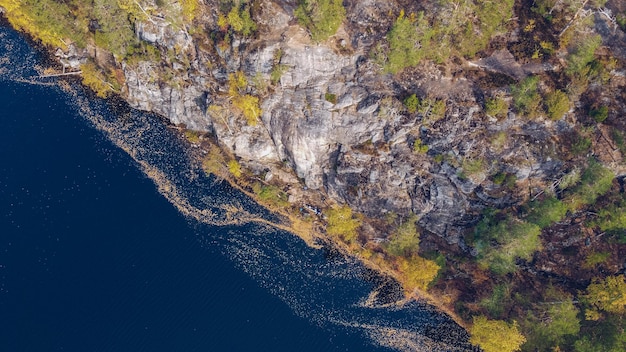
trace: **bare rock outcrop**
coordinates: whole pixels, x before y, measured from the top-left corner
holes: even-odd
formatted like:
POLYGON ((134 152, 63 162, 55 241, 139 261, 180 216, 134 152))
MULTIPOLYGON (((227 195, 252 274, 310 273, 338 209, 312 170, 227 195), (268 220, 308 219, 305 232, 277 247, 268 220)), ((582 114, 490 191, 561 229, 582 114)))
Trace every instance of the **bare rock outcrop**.
MULTIPOLYGON (((511 204, 515 199, 498 195, 498 187, 486 177, 494 171, 491 161, 500 158, 506 166, 505 172, 517 175, 518 183, 534 177, 538 184, 559 170, 524 136, 549 140, 550 133, 540 133, 542 127, 528 133, 530 127, 510 119, 495 124, 481 115, 480 98, 476 96, 471 82, 463 79, 453 79, 450 74, 433 65, 418 67, 399 80, 386 75, 368 59, 368 51, 376 41, 376 31, 363 29, 390 25, 388 11, 397 6, 394 2, 368 7, 365 2, 348 2, 348 19, 337 36, 326 43, 313 43, 304 29, 293 22, 294 1, 264 1, 255 14, 260 33, 257 38, 234 38, 228 47, 219 46, 199 36, 192 36, 184 29, 157 18, 136 23, 136 34, 143 40, 158 46, 164 52, 175 52, 175 56, 164 55, 162 62, 142 62, 122 66, 126 81, 125 98, 134 107, 159 113, 174 123, 196 130, 210 132, 245 165, 253 170, 274 175, 286 175, 283 168, 290 167, 307 188, 321 190, 333 198, 371 216, 381 216, 386 212, 419 215, 422 227, 462 246, 461 235, 464 229, 476 219, 476 214, 486 206, 500 207, 511 204), (241 70, 248 78, 268 81, 277 64, 285 71, 270 89, 250 88, 250 93, 260 96, 262 113, 257 125, 251 125, 228 109, 210 109, 219 101, 228 101, 228 75, 241 70), (409 114, 399 100, 412 92, 446 101, 447 109, 441 120, 430 122, 425 114, 409 114), (519 130, 518 134, 495 151, 489 140, 500 130, 519 130), (484 162, 484 169, 463 177, 463 161, 477 158, 484 162), (415 152, 412 145, 419 139, 430 146, 426 155, 415 152), (506 155, 518 156, 523 149, 529 157, 524 163, 506 155), (433 162, 433 157, 438 155, 441 161, 433 162)), ((499 66, 502 57, 510 61, 512 57, 500 55, 481 61, 483 65, 499 66)), ((525 74, 514 62, 515 72, 506 72, 516 77, 525 74)))

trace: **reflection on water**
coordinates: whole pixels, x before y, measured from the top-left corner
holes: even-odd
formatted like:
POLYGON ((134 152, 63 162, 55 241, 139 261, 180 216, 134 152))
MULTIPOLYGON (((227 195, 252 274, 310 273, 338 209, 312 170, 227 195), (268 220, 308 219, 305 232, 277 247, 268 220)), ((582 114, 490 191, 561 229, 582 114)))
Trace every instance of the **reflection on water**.
POLYGON ((80 86, 72 83, 35 79, 37 58, 13 33, 5 28, 0 31, 0 46, 6 55, 0 59, 0 81, 17 81, 35 85, 50 85, 50 89, 62 90, 68 101, 92 127, 100 131, 115 145, 130 155, 140 170, 152 180, 161 194, 187 218, 207 252, 219 251, 266 289, 286 303, 295 314, 327 329, 345 329, 358 332, 370 338, 372 343, 405 351, 470 351, 466 333, 449 318, 418 302, 392 303, 402 292, 395 284, 369 271, 352 258, 346 258, 328 249, 313 249, 308 247, 297 237, 272 226, 284 222, 226 183, 204 174, 175 133, 168 129, 159 117, 129 109, 120 103, 116 104, 86 97, 80 86))

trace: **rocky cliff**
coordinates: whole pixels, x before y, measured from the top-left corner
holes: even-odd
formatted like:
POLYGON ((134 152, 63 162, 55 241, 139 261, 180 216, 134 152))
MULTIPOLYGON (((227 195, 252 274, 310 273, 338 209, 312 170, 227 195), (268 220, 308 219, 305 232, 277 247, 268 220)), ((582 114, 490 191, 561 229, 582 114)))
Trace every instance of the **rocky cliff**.
MULTIPOLYGON (((94 44, 80 50, 72 44, 56 53, 66 67, 77 68, 88 60, 111 72, 119 84, 118 93, 133 107, 162 114, 174 124, 210 134, 238 162, 260 177, 281 179, 292 203, 308 206, 301 190, 314 190, 376 220, 392 214, 416 214, 421 227, 461 251, 468 251, 462 235, 480 219, 479 213, 487 208, 503 209, 530 200, 545 192, 556 193, 560 178, 579 169, 581 158, 594 154, 619 175, 625 171, 620 149, 603 134, 590 138, 584 132, 590 102, 580 98, 576 81, 563 83, 564 71, 578 48, 556 51, 548 38, 538 44, 545 50, 526 57, 529 35, 539 41, 544 34, 535 19, 522 18, 492 38, 491 44, 469 61, 460 56, 444 61, 424 60, 392 75, 376 57, 381 46, 388 45, 390 31, 405 13, 412 13, 409 22, 418 24, 417 11, 447 12, 446 3, 408 3, 400 1, 344 1, 346 16, 336 33, 322 42, 314 42, 310 32, 297 21, 295 12, 300 2, 294 0, 241 2, 236 6, 224 1, 202 0, 192 19, 174 20, 170 7, 151 1, 141 1, 140 14, 133 17, 133 32, 141 44, 151 46, 159 54, 125 59, 94 44), (553 77, 532 88, 549 97, 555 86, 566 84, 573 101, 556 118, 543 110, 540 94, 529 95, 531 112, 514 96, 526 77, 553 77), (256 32, 243 32, 225 24, 228 8, 251 14, 256 32), (235 106, 238 96, 259 100, 260 113, 251 119, 235 106), (505 105, 501 112, 489 112, 486 107, 491 99, 505 105), (405 100, 413 95, 422 103, 419 109, 411 109, 405 100), (592 148, 574 152, 577 143, 592 148), (244 84, 233 89, 235 76, 244 84)), ((552 38, 559 37, 585 15, 586 27, 575 33, 586 36, 597 31, 608 48, 620 48, 625 39, 609 10, 582 6, 577 13, 568 13, 557 4, 552 9, 571 22, 552 38)), ((619 97, 604 93, 599 84, 586 86, 588 99, 598 98, 617 111, 625 108, 619 97)), ((602 72, 606 86, 619 91, 626 82, 619 64, 602 72)), ((364 242, 386 238, 388 234, 373 229, 365 232, 364 242)), ((610 49, 609 53, 623 60, 622 51, 610 49)), ((518 13, 528 16, 523 7, 518 13)), ((621 2, 610 4, 618 9, 621 2)))
MULTIPOLYGON (((295 1, 263 1, 253 14, 259 28, 256 37, 235 37, 226 45, 217 45, 210 32, 216 28, 217 11, 205 11, 195 20, 196 33, 190 35, 188 26, 175 25, 157 12, 149 18, 135 21, 135 34, 143 41, 153 44, 164 54, 162 61, 116 62, 112 55, 92 49, 82 53, 70 52, 70 56, 91 56, 101 65, 116 65, 123 71, 124 83, 121 94, 133 107, 162 114, 175 124, 210 133, 245 166, 258 173, 288 175, 277 170, 291 169, 301 181, 301 187, 323 191, 332 198, 372 217, 381 217, 388 212, 418 215, 423 228, 462 246, 460 234, 483 207, 502 207, 527 197, 512 195, 486 177, 495 170, 515 175, 518 185, 532 180, 537 191, 562 171, 563 164, 549 156, 555 149, 557 130, 570 128, 567 123, 519 121, 512 112, 502 121, 486 118, 482 110, 484 92, 479 83, 449 71, 469 69, 467 63, 438 65, 423 64, 399 76, 386 75, 369 57, 370 48, 383 37, 393 18, 388 13, 399 11, 401 4, 393 2, 359 1, 348 4, 347 20, 335 36, 323 43, 312 42, 306 30, 294 22, 295 1), (284 71, 270 88, 251 84, 246 91, 260 97, 262 113, 258 124, 252 125, 228 108, 217 113, 210 106, 228 107, 228 75, 241 70, 249 78, 268 82, 278 64, 284 71), (445 113, 431 120, 427 113, 408 113, 400 100, 411 93, 445 102, 445 113), (495 147, 490 141, 499 131, 516 131, 511 138, 495 147), (463 165, 469 160, 480 160, 480 169, 463 173, 463 165), (429 147, 428 153, 416 153, 413 146, 417 139, 429 147)), ((218 9, 220 4, 205 0, 206 9, 218 9)), ((479 69, 474 69, 474 75, 486 75, 479 69)))

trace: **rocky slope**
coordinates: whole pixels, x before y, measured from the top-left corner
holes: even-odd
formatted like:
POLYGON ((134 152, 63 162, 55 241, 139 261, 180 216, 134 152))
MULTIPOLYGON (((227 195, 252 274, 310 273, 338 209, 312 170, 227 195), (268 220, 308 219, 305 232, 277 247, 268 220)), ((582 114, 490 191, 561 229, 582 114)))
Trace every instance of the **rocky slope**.
MULTIPOLYGON (((379 29, 391 26, 389 11, 399 11, 400 3, 365 1, 348 4, 348 20, 335 36, 325 43, 312 43, 305 29, 293 21, 296 1, 264 1, 253 15, 260 28, 256 38, 234 38, 228 47, 214 48, 206 32, 190 35, 187 29, 178 27, 157 15, 135 23, 135 31, 141 40, 155 45, 164 53, 176 53, 158 61, 116 64, 112 56, 94 50, 90 53, 100 65, 119 65, 124 75, 123 97, 134 107, 159 113, 175 124, 181 124, 190 129, 209 132, 244 165, 252 170, 280 175, 277 169, 291 168, 306 188, 323 191, 339 202, 347 202, 351 207, 372 217, 380 217, 388 211, 406 215, 412 212, 418 215, 423 228, 462 246, 460 234, 475 218, 475 214, 487 206, 500 207, 524 199, 506 194, 486 177, 492 170, 492 160, 503 160, 505 172, 516 175, 518 185, 531 180, 537 190, 562 171, 563 163, 550 157, 546 149, 555 148, 555 136, 560 130, 569 128, 567 122, 543 123, 519 121, 512 112, 507 119, 497 122, 486 118, 482 112, 482 92, 476 82, 450 74, 449 69, 463 70, 465 66, 424 64, 396 78, 382 72, 368 57, 371 46, 386 33, 379 29), (253 127, 235 113, 211 114, 208 108, 214 104, 227 105, 228 74, 242 70, 248 78, 259 77, 267 82, 276 65, 284 65, 285 71, 275 85, 263 91, 251 85, 249 92, 262 96, 260 123, 253 127), (399 100, 410 93, 445 100, 447 108, 442 120, 429 123, 424 115, 407 113, 399 100), (486 165, 468 177, 461 176, 463 160, 486 159, 486 165), (488 139, 499 131, 517 131, 506 143, 495 150, 488 139), (412 146, 417 138, 430 146, 428 154, 415 153, 412 146), (443 163, 433 162, 433 155, 444 155, 443 163)), ((216 12, 206 11, 196 21, 201 28, 215 28, 216 12)), ((208 9, 219 7, 205 0, 208 9)))

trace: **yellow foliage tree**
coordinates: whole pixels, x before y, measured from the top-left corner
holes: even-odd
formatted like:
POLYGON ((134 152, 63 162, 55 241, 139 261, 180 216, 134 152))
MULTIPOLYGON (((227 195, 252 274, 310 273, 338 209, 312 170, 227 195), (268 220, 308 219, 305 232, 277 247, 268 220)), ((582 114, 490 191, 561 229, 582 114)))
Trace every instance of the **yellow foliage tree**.
POLYGON ((181 0, 181 4, 183 16, 188 20, 191 21, 195 19, 196 13, 198 9, 198 0, 181 0))
POLYGON ((408 259, 401 257, 397 258, 397 268, 402 276, 402 282, 405 287, 405 290, 409 291, 415 288, 422 290, 426 290, 429 284, 434 280, 438 273, 440 267, 436 262, 421 257, 417 255, 413 255, 408 259))
POLYGON ((583 297, 595 308, 609 312, 619 314, 626 314, 626 284, 624 275, 620 275, 618 276, 610 276, 603 280, 596 280, 588 286, 586 295, 583 297))
POLYGON ((218 13, 218 19, 217 24, 220 29, 220 30, 225 31, 228 29, 229 24, 228 19, 224 14, 220 13, 219 15, 218 13))
POLYGON ((523 343, 526 341, 525 337, 519 332, 517 324, 515 321, 511 324, 500 320, 489 320, 483 316, 473 318, 473 325, 470 329, 470 342, 481 347, 486 352, 509 352, 518 351, 523 343))
MULTIPOLYGON (((39 40, 44 44, 51 45, 57 47, 66 48, 67 46, 63 40, 64 34, 59 32, 59 23, 50 23, 50 19, 43 16, 51 13, 42 13, 41 9, 23 1, 17 0, 0 0, 0 4, 5 10, 5 15, 10 23, 15 29, 27 32, 35 38, 39 40)), ((51 12, 55 15, 62 15, 60 12, 67 10, 57 3, 60 8, 52 8, 51 12)), ((54 17, 55 22, 60 22, 54 17)))
POLYGON ((258 119, 262 115, 262 111, 259 105, 259 98, 248 94, 244 94, 248 85, 248 81, 243 72, 239 71, 232 74, 229 74, 229 94, 232 100, 233 106, 243 114, 249 125, 254 126, 258 123, 258 119))
POLYGON ((144 21, 148 19, 148 15, 145 10, 140 4, 140 3, 135 0, 117 0, 117 3, 120 8, 128 13, 129 18, 133 21, 137 20, 138 21, 144 21))
POLYGON ((259 101, 258 97, 257 97, 248 94, 240 96, 233 97, 233 105, 243 114, 247 121, 248 125, 252 126, 256 126, 258 122, 258 119, 261 115, 262 111, 259 105, 259 101))
POLYGON ((237 71, 237 72, 229 74, 228 78, 229 90, 229 95, 232 97, 242 94, 248 86, 248 82, 245 75, 242 71, 237 71))
POLYGON ((113 88, 111 84, 107 82, 106 77, 98 68, 95 64, 89 62, 81 66, 82 76, 82 82, 96 92, 97 95, 102 98, 106 98, 109 94, 113 92, 113 88))
POLYGON ((235 160, 230 160, 228 163, 228 167, 229 171, 234 177, 239 178, 242 176, 242 170, 240 164, 235 160))
POLYGON ((209 149, 207 154, 203 160, 202 165, 203 170, 208 174, 212 174, 218 177, 223 178, 227 178, 228 172, 226 169, 226 161, 223 154, 219 148, 215 145, 211 145, 209 149))
POLYGON ((356 238, 357 234, 356 230, 361 226, 361 220, 353 218, 352 210, 349 206, 346 205, 328 209, 325 213, 327 220, 327 233, 330 235, 339 237, 349 244, 351 242, 356 238))
POLYGON ((386 248, 389 253, 394 256, 399 256, 410 257, 419 250, 420 235, 417 230, 416 225, 417 218, 415 215, 411 215, 408 219, 399 226, 389 238, 389 242, 386 248))
POLYGON ((249 7, 245 7, 240 9, 239 6, 234 6, 231 10, 227 15, 228 23, 232 28, 233 30, 246 36, 251 35, 257 28, 256 23, 252 19, 250 13, 249 7))

